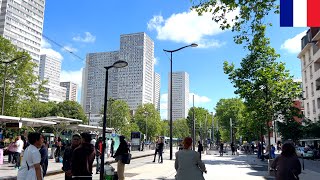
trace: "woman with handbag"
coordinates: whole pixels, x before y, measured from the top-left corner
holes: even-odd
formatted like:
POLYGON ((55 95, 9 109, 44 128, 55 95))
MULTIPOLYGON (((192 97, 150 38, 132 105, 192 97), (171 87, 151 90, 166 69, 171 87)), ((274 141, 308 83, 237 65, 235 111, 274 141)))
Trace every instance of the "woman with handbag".
POLYGON ((301 165, 299 160, 295 151, 295 147, 290 143, 284 143, 282 147, 282 152, 273 162, 271 166, 271 168, 275 169, 276 175, 276 180, 298 180, 299 178, 298 176, 301 172, 301 165))
POLYGON ((201 160, 198 152, 195 151, 190 149, 192 144, 192 138, 188 137, 186 137, 183 142, 183 147, 184 149, 177 152, 176 151, 175 168, 177 172, 176 176, 176 180, 204 180, 203 173, 207 173, 205 165, 201 160))
POLYGON ((125 165, 124 161, 125 161, 129 160, 124 158, 131 158, 126 156, 128 156, 130 151, 127 143, 124 136, 120 136, 119 139, 120 139, 120 143, 118 149, 116 151, 115 155, 114 155, 117 161, 117 170, 118 178, 119 180, 123 180, 125 179, 124 174, 125 165))

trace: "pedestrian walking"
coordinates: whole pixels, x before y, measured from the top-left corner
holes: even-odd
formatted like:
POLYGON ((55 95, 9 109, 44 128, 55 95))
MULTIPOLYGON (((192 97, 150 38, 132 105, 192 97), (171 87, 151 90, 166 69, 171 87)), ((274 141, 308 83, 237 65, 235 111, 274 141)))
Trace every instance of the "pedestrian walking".
POLYGON ((18 136, 17 138, 17 142, 16 140, 15 144, 17 148, 14 156, 15 156, 16 163, 15 168, 18 169, 20 168, 20 160, 21 160, 20 158, 21 154, 23 151, 24 143, 21 139, 21 136, 18 136))
POLYGON ((55 143, 56 150, 55 151, 55 162, 60 162, 61 156, 62 141, 63 140, 59 137, 58 137, 56 142, 55 143))
POLYGON ((183 142, 183 147, 184 149, 179 151, 175 153, 176 158, 175 161, 175 168, 177 173, 175 177, 176 180, 204 180, 203 173, 207 173, 205 165, 201 160, 197 151, 191 150, 192 142, 192 138, 188 137, 186 137, 183 142))
POLYGON ((258 150, 257 155, 258 159, 260 159, 263 153, 262 143, 260 141, 258 144, 258 150))
POLYGON ((41 163, 41 155, 38 149, 43 145, 43 139, 40 133, 35 132, 31 132, 28 136, 28 140, 30 145, 25 149, 24 154, 21 165, 21 167, 18 172, 17 179, 18 180, 43 180, 43 176, 42 175, 40 161, 41 163))
POLYGON ((223 156, 224 145, 222 141, 220 144, 220 151, 219 149, 220 156, 223 156))
POLYGON ((63 157, 63 165, 62 169, 65 173, 65 180, 71 180, 72 178, 72 170, 71 172, 72 167, 71 165, 72 161, 72 157, 74 149, 75 149, 80 145, 81 139, 80 134, 74 134, 72 137, 71 146, 69 146, 65 149, 63 157))
POLYGON ((119 180, 123 180, 125 179, 124 172, 125 168, 125 164, 122 162, 122 158, 124 155, 129 153, 130 151, 129 147, 126 141, 124 136, 120 136, 120 143, 118 149, 116 151, 115 155, 114 155, 116 159, 117 163, 117 168, 118 178, 119 180))
MULTIPOLYGON (((45 177, 46 173, 47 173, 48 163, 48 149, 46 140, 44 140, 44 142, 41 147, 39 151, 41 156, 41 160, 40 163, 42 170, 43 177, 45 177)), ((41 135, 43 139, 45 139, 43 135, 41 135)))
POLYGON ((276 180, 298 180, 299 178, 299 174, 301 174, 301 165, 296 153, 295 148, 292 143, 284 143, 282 147, 282 152, 273 162, 271 166, 275 171, 276 176, 276 180))
POLYGON ((275 150, 276 150, 273 144, 271 146, 270 155, 272 159, 275 159, 275 150))
POLYGON ((114 146, 115 142, 113 138, 111 138, 111 150, 110 148, 111 153, 111 157, 114 157, 114 146))
POLYGON ((201 142, 202 141, 198 141, 198 151, 200 159, 201 159, 201 155, 203 150, 203 146, 201 142))
POLYGON ((160 140, 159 137, 155 144, 155 151, 153 163, 154 161, 155 163, 156 157, 159 151, 159 146, 160 140))
POLYGON ((112 143, 111 139, 108 138, 107 145, 108 149, 107 150, 107 157, 110 158, 111 154, 111 143, 112 143))
MULTIPOLYGON (((232 155, 235 155, 235 146, 233 142, 232 141, 231 146, 232 155)), ((249 149, 249 146, 248 147, 249 149)))
POLYGON ((94 146, 90 143, 91 141, 91 135, 88 133, 81 133, 81 144, 73 151, 72 156, 71 170, 73 179, 76 180, 92 180, 92 167, 95 157, 95 153, 94 146))
POLYGON ((158 152, 159 156, 158 159, 158 163, 163 163, 163 158, 162 154, 163 154, 164 145, 163 138, 160 138, 160 141, 158 145, 159 147, 158 148, 158 152))
POLYGON ((96 174, 99 174, 100 172, 101 161, 102 151, 103 151, 102 148, 103 144, 102 143, 102 137, 99 137, 99 138, 95 145, 96 157, 96 163, 97 161, 96 168, 96 174))
POLYGON ((17 145, 16 147, 15 141, 19 140, 17 138, 16 140, 11 142, 8 147, 8 162, 11 163, 15 163, 16 161, 15 154, 17 150, 17 145))
POLYGON ((142 140, 141 147, 141 151, 144 151, 144 144, 145 144, 144 140, 142 140))

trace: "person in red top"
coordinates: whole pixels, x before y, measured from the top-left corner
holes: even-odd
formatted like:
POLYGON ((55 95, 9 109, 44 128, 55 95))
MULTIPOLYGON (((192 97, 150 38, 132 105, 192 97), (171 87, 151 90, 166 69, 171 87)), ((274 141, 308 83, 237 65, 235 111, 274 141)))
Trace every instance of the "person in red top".
POLYGON ((97 163, 96 168, 96 174, 99 174, 100 172, 101 158, 102 152, 101 154, 102 150, 102 137, 99 137, 99 138, 95 145, 96 155, 96 159, 97 163))

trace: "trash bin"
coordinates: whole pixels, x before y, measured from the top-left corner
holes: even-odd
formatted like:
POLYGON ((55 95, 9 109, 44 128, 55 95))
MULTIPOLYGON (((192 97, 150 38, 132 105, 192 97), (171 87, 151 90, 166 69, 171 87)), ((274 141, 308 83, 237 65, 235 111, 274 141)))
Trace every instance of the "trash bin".
POLYGON ((115 171, 114 173, 115 169, 110 165, 105 165, 104 170, 104 180, 113 180, 114 178, 114 177, 115 171))

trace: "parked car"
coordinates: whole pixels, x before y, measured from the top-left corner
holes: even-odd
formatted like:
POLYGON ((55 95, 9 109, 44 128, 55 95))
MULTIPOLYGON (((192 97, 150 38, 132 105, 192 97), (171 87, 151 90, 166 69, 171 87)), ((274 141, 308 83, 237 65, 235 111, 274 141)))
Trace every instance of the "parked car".
POLYGON ((298 157, 301 157, 309 159, 313 159, 314 157, 314 152, 310 149, 303 147, 296 147, 296 153, 298 157))

